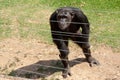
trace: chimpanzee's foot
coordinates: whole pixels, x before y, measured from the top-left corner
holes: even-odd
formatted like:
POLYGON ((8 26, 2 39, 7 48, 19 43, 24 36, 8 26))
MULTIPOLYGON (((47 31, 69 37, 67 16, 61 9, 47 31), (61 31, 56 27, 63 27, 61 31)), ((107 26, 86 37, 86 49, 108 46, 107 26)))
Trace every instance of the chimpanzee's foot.
POLYGON ((67 78, 67 75, 71 76, 71 74, 70 70, 64 70, 62 73, 63 78, 67 78))
POLYGON ((100 65, 99 61, 98 61, 94 58, 93 57, 89 57, 87 60, 90 66, 93 67, 95 65, 100 65))

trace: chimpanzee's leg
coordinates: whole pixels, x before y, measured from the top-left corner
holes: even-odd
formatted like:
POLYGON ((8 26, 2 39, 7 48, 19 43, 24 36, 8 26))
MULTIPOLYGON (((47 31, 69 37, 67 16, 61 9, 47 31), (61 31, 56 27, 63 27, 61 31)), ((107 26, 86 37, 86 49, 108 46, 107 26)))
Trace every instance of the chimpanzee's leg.
POLYGON ((86 58, 91 67, 95 64, 98 65, 99 65, 99 63, 96 59, 91 56, 91 52, 89 43, 87 42, 79 44, 81 47, 85 56, 86 56, 86 58))
MULTIPOLYGON (((79 38, 77 33, 77 38, 75 34, 75 37, 72 37, 72 40, 81 47, 86 58, 86 59, 90 65, 91 66, 95 65, 93 64, 99 65, 99 63, 96 59, 92 57, 90 47, 90 45, 88 41, 89 40, 85 40, 85 38, 87 39, 88 38, 87 37, 80 36, 79 38)), ((79 33, 79 35, 80 35, 80 34, 79 33)))
POLYGON ((70 66, 69 67, 68 54, 69 54, 69 49, 68 49, 68 39, 64 39, 64 40, 63 39, 58 39, 58 40, 57 39, 52 40, 54 41, 54 43, 57 45, 57 47, 59 50, 60 51, 60 55, 59 56, 61 58, 61 60, 64 66, 65 70, 63 70, 62 76, 65 78, 67 77, 67 75, 71 75, 71 72, 70 72, 70 66), (64 41, 65 40, 65 41, 64 41))

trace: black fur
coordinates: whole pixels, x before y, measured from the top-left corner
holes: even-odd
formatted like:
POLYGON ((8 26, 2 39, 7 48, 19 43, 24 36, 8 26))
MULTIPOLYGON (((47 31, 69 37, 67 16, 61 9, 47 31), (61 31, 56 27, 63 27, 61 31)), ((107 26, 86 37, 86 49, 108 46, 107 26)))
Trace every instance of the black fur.
POLYGON ((66 75, 71 75, 69 63, 68 58, 69 51, 68 46, 68 41, 69 39, 73 40, 74 43, 78 44, 82 49, 87 61, 88 61, 91 66, 93 65, 91 64, 99 64, 99 62, 92 57, 91 54, 89 41, 90 25, 88 20, 86 16, 80 9, 71 7, 63 7, 58 9, 54 12, 53 13, 50 18, 51 33, 52 35, 53 41, 56 45, 60 52, 60 55, 59 55, 65 68, 65 70, 63 72, 63 77, 65 78, 68 76, 66 75), (67 24, 67 28, 66 26, 67 24))

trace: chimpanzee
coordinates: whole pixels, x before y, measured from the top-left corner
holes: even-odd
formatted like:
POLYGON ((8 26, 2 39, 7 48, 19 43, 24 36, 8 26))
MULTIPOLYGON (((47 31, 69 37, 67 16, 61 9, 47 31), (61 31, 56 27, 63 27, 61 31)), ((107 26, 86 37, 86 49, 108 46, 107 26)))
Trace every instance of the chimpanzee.
POLYGON ((91 56, 90 46, 89 41, 90 25, 90 24, 86 16, 80 9, 72 7, 62 7, 58 9, 54 12, 52 14, 50 18, 50 20, 51 32, 53 41, 56 45, 59 50, 60 54, 59 57, 60 57, 65 69, 64 71, 63 69, 62 75, 65 79, 67 76, 67 75, 71 75, 69 63, 68 58, 69 51, 68 46, 68 40, 70 39, 75 43, 79 45, 82 49, 87 61, 90 65, 91 67, 94 64, 98 65, 99 63, 96 59, 91 56))

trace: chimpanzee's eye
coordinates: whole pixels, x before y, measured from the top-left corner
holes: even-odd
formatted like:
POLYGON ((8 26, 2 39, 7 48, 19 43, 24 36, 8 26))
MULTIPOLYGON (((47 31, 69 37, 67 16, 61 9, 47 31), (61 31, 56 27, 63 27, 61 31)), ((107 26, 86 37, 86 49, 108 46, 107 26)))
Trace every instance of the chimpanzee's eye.
POLYGON ((62 16, 62 18, 67 18, 67 16, 62 16))
POLYGON ((58 19, 65 18, 67 18, 67 16, 58 16, 58 19))

